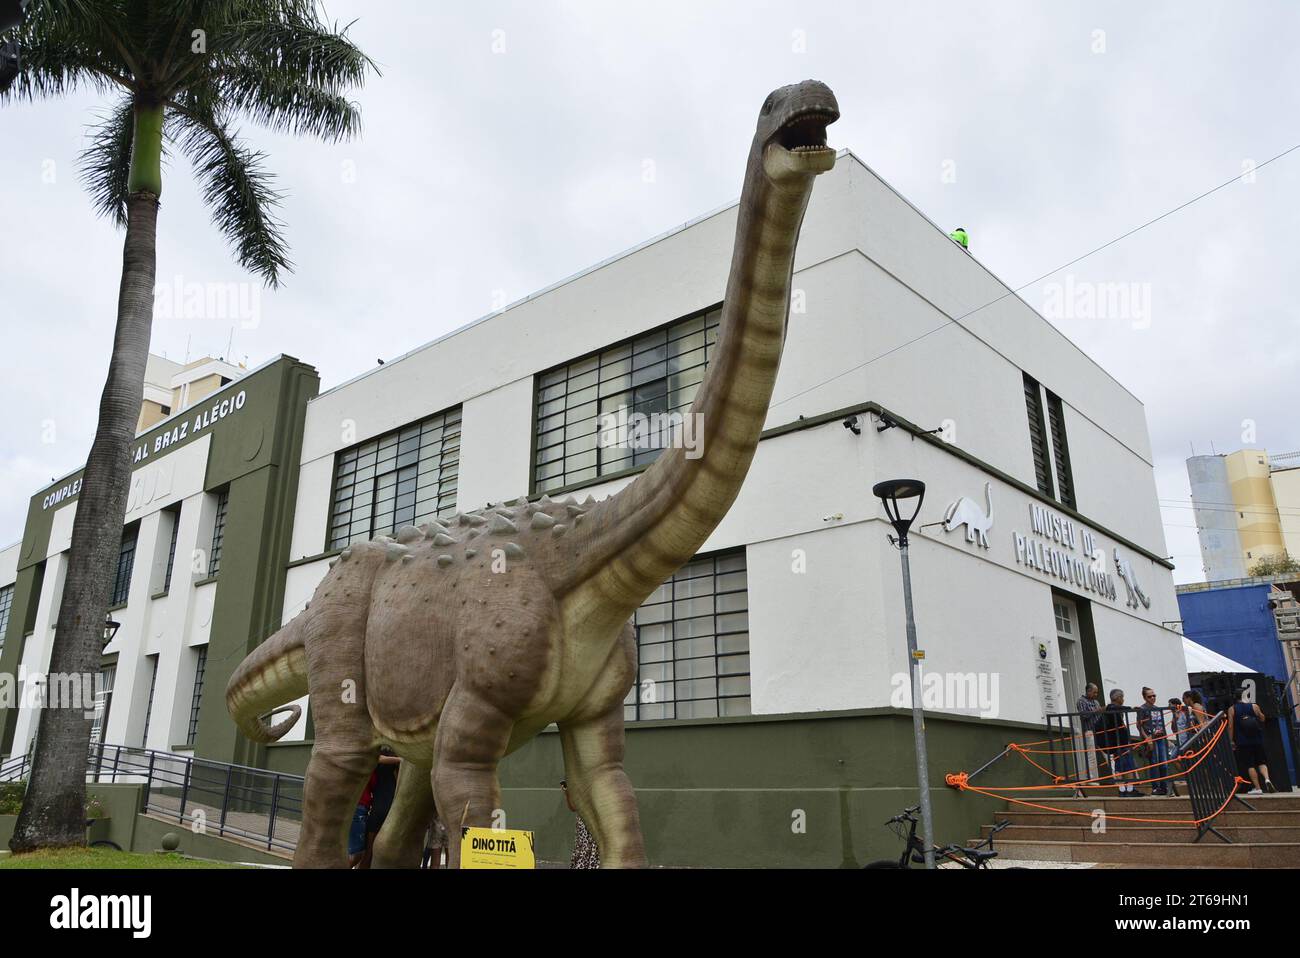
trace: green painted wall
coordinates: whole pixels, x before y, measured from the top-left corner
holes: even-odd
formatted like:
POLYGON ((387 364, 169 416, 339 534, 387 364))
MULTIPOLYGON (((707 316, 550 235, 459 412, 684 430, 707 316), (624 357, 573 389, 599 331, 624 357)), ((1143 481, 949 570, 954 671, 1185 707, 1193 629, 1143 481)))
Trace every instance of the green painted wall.
MULTIPOLYGON (((206 435, 211 437, 204 489, 213 492, 229 486, 230 500, 210 638, 195 754, 219 760, 256 765, 260 751, 237 734, 226 713, 223 694, 228 677, 247 652, 276 630, 280 621, 295 505, 306 405, 319 389, 319 378, 314 368, 286 355, 229 385, 133 441, 133 450, 149 449, 149 457, 136 460, 137 468, 206 435), (205 426, 194 428, 204 415, 241 392, 246 396, 243 407, 205 426), (163 434, 172 435, 182 423, 187 424, 187 436, 163 448, 156 448, 163 434)), ((21 659, 22 633, 33 616, 55 508, 45 508, 45 496, 79 479, 80 472, 51 484, 31 497, 20 556, 13 611, 0 663, 0 671, 15 673, 21 659)), ((17 710, 0 708, 0 755, 12 752, 17 710)), ((148 597, 132 596, 132 601, 147 601, 148 597)), ((62 498, 60 507, 77 497, 62 498)))
MULTIPOLYGON (((857 867, 871 860, 898 855, 901 845, 883 822, 917 800, 915 765, 910 711, 880 710, 636 724, 627 728, 627 769, 637 791, 648 854, 653 865, 709 867, 857 867), (801 835, 792 828, 800 809, 807 828, 801 835)), ((973 793, 959 793, 943 784, 946 772, 972 771, 998 754, 1010 742, 1042 739, 1042 727, 960 717, 929 715, 927 733, 937 841, 944 843, 970 840, 1006 806, 973 793)), ((564 775, 559 735, 547 731, 502 762, 501 778, 507 826, 535 831, 539 858, 549 861, 568 861, 575 827, 557 784, 564 775)), ((1008 756, 976 781, 986 785, 1041 784, 1043 778, 1022 760, 1008 756)), ((275 746, 267 751, 268 767, 301 775, 310 753, 308 744, 275 746)))

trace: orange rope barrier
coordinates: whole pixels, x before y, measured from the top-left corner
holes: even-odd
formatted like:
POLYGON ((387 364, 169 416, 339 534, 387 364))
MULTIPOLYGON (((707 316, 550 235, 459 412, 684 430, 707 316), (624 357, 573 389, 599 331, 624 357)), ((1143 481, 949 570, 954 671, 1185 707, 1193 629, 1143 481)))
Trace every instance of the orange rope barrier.
MULTIPOLYGON (((1092 818, 1093 812, 1052 807, 1008 796, 1005 792, 1034 792, 1068 787, 1077 791, 1087 788, 1114 788, 1117 784, 1100 784, 1105 780, 1114 780, 1122 775, 1135 774, 1136 770, 1123 772, 1117 771, 1090 779, 1073 780, 1050 771, 1028 757, 1026 746, 1011 742, 1006 750, 1018 753, 1025 761, 1053 779, 1053 783, 1048 785, 981 787, 970 784, 968 772, 949 773, 945 777, 945 784, 959 791, 967 791, 1031 808, 1063 814, 1092 818)), ((1132 785, 1158 783, 1184 775, 1196 768, 1209 756, 1211 750, 1220 740, 1228 727, 1224 722, 1209 741, 1196 750, 1147 765, 1144 771, 1178 762, 1186 762, 1195 757, 1194 763, 1164 776, 1131 780, 1132 785)), ((1180 825, 1197 826, 1214 818, 1233 800, 1242 785, 1250 784, 1238 774, 1234 778, 1232 791, 1223 804, 1210 815, 1199 819, 1144 818, 1106 814, 1106 819, 1147 824, 1180 825)), ((1095 749, 1100 752, 1112 748, 1135 749, 1136 744, 1095 749)), ((1061 751, 1055 754, 1075 754, 1086 750, 1061 751)), ((1118 756, 1110 761, 1113 767, 1118 756)), ((1118 779, 1121 786, 1124 780, 1118 779)))

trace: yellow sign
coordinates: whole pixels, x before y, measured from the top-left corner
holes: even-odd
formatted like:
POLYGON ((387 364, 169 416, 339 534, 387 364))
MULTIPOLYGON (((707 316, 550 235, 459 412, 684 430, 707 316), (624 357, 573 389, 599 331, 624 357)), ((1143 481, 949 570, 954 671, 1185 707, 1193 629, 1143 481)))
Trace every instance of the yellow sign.
POLYGON ((460 867, 464 869, 536 869, 533 832, 519 830, 497 829, 480 827, 462 827, 460 867))

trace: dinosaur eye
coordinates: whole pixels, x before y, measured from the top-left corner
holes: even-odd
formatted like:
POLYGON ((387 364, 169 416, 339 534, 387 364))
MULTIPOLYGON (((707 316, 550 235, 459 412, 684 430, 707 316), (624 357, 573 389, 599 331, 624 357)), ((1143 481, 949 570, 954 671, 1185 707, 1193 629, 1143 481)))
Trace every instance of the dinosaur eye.
POLYGON ((766 115, 770 113, 774 102, 772 95, 769 96, 764 103, 761 111, 761 115, 766 115))

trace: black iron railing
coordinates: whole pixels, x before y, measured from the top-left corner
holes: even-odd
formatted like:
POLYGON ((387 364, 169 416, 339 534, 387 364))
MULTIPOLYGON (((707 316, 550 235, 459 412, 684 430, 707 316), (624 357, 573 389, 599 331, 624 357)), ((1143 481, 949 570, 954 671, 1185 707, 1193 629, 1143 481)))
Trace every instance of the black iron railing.
POLYGON ((1188 753, 1199 753, 1186 775, 1193 814, 1197 824, 1198 834, 1195 842, 1211 832, 1226 843, 1231 841, 1213 826, 1214 819, 1233 800, 1253 810, 1252 806, 1239 796, 1237 784, 1237 765, 1226 726, 1227 712, 1219 712, 1192 735, 1183 748, 1188 753))
MULTIPOLYGON (((90 748, 87 776, 88 782, 141 784, 143 810, 156 816, 174 818, 197 833, 237 838, 273 849, 291 851, 296 847, 302 814, 303 777, 299 776, 154 750, 95 743, 90 748)), ((25 754, 0 765, 0 781, 24 780, 31 767, 25 754)))

